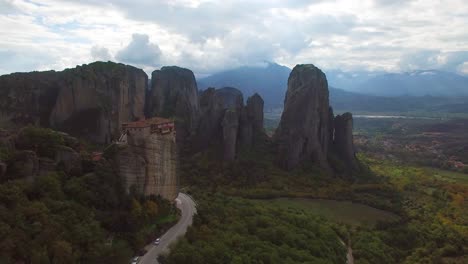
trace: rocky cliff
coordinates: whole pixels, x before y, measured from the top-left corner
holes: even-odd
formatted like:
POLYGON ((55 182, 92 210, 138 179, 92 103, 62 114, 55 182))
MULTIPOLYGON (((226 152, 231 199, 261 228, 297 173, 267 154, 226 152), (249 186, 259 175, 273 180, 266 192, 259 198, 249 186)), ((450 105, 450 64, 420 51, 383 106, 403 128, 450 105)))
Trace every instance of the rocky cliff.
POLYGON ((74 176, 82 175, 83 170, 82 165, 82 158, 78 152, 80 146, 73 143, 78 140, 72 137, 67 134, 49 129, 32 127, 27 127, 17 131, 0 130, 0 182, 12 179, 18 179, 23 178, 32 182, 36 177, 46 175, 52 172, 61 171, 74 176))
POLYGON ((236 146, 238 141, 239 121, 239 116, 238 112, 233 109, 227 109, 224 114, 221 126, 223 128, 222 132, 223 138, 223 156, 225 161, 233 161, 236 156, 236 146))
POLYGON ((55 103, 60 87, 59 81, 60 73, 51 71, 45 72, 16 73, 0 76, 0 125, 4 126, 12 124, 32 124, 44 126, 49 126, 49 117, 55 103))
POLYGON ((329 159, 330 154, 337 156, 346 164, 350 166, 356 163, 352 138, 352 116, 348 113, 341 116, 334 117, 332 108, 329 105, 329 95, 327 79, 324 73, 313 65, 307 64, 295 66, 290 75, 288 81, 288 87, 284 105, 284 109, 279 126, 275 134, 275 140, 278 146, 278 162, 281 167, 289 170, 294 168, 303 162, 314 162, 326 170, 330 170, 335 164, 330 164, 329 159))
POLYGON ((335 152, 346 164, 350 168, 357 169, 358 167, 357 161, 355 155, 355 150, 353 142, 353 136, 352 132, 353 128, 353 119, 351 113, 343 113, 345 114, 335 116, 334 123, 335 130, 333 146, 335 152))
POLYGON ((200 98, 200 121, 197 132, 195 143, 197 150, 203 150, 213 145, 222 146, 223 158, 226 162, 234 160, 238 151, 241 146, 249 147, 253 145, 256 138, 263 133, 263 99, 257 94, 247 99, 247 105, 244 105, 243 96, 238 89, 230 87, 226 87, 219 89, 209 88, 201 93, 200 98))
POLYGON ((119 136, 120 127, 123 122, 144 118, 144 107, 147 82, 147 75, 140 69, 127 65, 111 63, 102 63, 98 62, 89 65, 79 66, 61 73, 61 88, 50 116, 50 125, 66 131, 81 132, 91 137, 98 142, 107 143, 119 136), (90 133, 86 131, 94 131, 90 133))
POLYGON ((292 169, 300 163, 307 160, 311 160, 317 163, 324 168, 328 168, 327 156, 328 152, 329 130, 329 96, 327 80, 324 73, 319 69, 312 65, 297 65, 292 71, 288 80, 288 87, 285 100, 283 113, 277 130, 275 134, 275 138, 278 143, 278 151, 279 155, 278 160, 281 166, 287 169, 292 169))
POLYGON ((50 127, 70 132, 74 134, 83 135, 97 142, 102 143, 110 142, 113 138, 117 137, 122 122, 143 118, 143 113, 147 83, 147 76, 142 70, 131 66, 109 62, 97 62, 58 72, 50 71, 46 72, 18 73, 0 76, 0 124, 11 123, 19 125, 32 124, 50 127))
POLYGON ((129 138, 129 142, 135 142, 135 144, 131 143, 127 145, 118 145, 118 149, 114 158, 116 162, 119 175, 124 179, 127 192, 133 191, 146 195, 159 195, 164 198, 172 201, 177 197, 179 190, 179 183, 177 170, 178 162, 177 147, 175 141, 175 133, 165 134, 166 135, 156 134, 152 134, 146 137, 144 141, 134 141, 129 138))
POLYGON ((177 143, 180 147, 186 144, 187 140, 192 137, 198 123, 199 110, 198 91, 194 75, 191 70, 174 66, 163 67, 159 70, 154 71, 152 74, 150 89, 147 94, 145 110, 147 118, 157 116, 174 118, 176 122, 177 138, 177 143))
POLYGON ((240 136, 241 144, 250 147, 257 142, 254 140, 261 138, 261 134, 264 133, 263 120, 263 114, 264 102, 262 98, 256 93, 247 99, 246 105, 241 114, 240 127, 240 136))

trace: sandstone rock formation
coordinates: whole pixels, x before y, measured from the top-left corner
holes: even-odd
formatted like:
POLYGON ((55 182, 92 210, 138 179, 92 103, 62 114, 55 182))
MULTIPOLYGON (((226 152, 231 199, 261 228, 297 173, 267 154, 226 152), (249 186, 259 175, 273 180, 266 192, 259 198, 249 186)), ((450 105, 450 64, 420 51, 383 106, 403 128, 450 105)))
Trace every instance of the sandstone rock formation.
POLYGON ((13 134, 8 131, 1 129, 0 130, 0 148, 1 148, 7 151, 13 151, 15 148, 16 135, 13 134))
POLYGON ((45 126, 49 126, 49 116, 54 106, 57 95, 60 89, 59 78, 60 73, 53 71, 48 71, 44 72, 16 73, 0 76, 0 125, 12 123, 21 125, 30 124, 45 126))
POLYGON ((11 170, 13 175, 32 181, 39 173, 39 165, 38 158, 35 152, 30 150, 25 150, 21 151, 18 151, 13 159, 11 166, 8 167, 9 170, 11 170))
POLYGON ((263 131, 264 129, 264 123, 263 125, 264 117, 263 109, 264 107, 264 101, 259 94, 255 93, 255 94, 248 98, 246 106, 248 119, 249 118, 251 120, 254 132, 255 131, 263 131))
POLYGON ((89 65, 79 66, 74 69, 66 70, 61 73, 61 85, 56 102, 50 116, 50 126, 74 132, 80 130, 85 133, 84 129, 92 131, 89 136, 94 138, 96 142, 107 143, 119 136, 120 127, 122 123, 138 119, 144 118, 144 108, 146 88, 148 79, 146 74, 140 69, 127 65, 111 63, 102 63, 98 62, 89 65))
MULTIPOLYGON (((55 161, 49 158, 42 157, 38 157, 38 161, 39 167, 38 176, 45 176, 52 172, 56 171, 56 166, 57 168, 55 161)), ((80 166, 81 168, 81 163, 80 166)))
POLYGON ((281 166, 287 169, 292 169, 302 162, 308 160, 314 161, 324 168, 329 168, 327 160, 330 121, 328 84, 324 73, 319 69, 312 65, 296 65, 292 71, 288 80, 288 85, 282 117, 276 132, 275 137, 278 144, 278 151, 279 155, 278 160, 281 166))
POLYGON ((202 92, 200 96, 200 118, 195 141, 196 151, 203 150, 213 144, 221 144, 223 141, 223 125, 222 127, 223 120, 226 110, 230 109, 230 110, 239 114, 243 107, 243 97, 241 92, 235 88, 229 87, 224 88, 218 89, 210 88, 202 92))
POLYGON ((198 151, 206 149, 209 146, 219 140, 222 133, 221 128, 222 130, 221 124, 225 110, 224 105, 224 101, 220 99, 217 95, 217 91, 213 88, 209 88, 200 94, 200 118, 195 141, 194 142, 195 147, 195 151, 198 151))
POLYGON ((175 118, 177 134, 177 144, 181 146, 185 145, 187 140, 191 137, 196 130, 196 126, 198 125, 199 107, 197 84, 193 72, 187 69, 174 66, 163 67, 159 70, 153 71, 151 81, 151 88, 147 95, 145 110, 147 118, 157 116, 175 118))
POLYGON ((217 144, 222 146, 223 157, 225 161, 230 161, 234 160, 238 151, 240 146, 252 146, 254 140, 258 135, 263 133, 263 99, 257 94, 249 98, 246 106, 244 106, 242 93, 238 89, 230 87, 225 87, 218 89, 210 88, 202 92, 200 96, 200 121, 195 142, 198 150, 202 150, 207 148, 211 145, 217 144))
POLYGON ((0 180, 3 180, 4 175, 5 176, 7 169, 7 164, 2 161, 0 161, 0 180))
POLYGON ((144 138, 144 140, 131 140, 132 135, 129 135, 128 145, 118 145, 118 150, 115 156, 115 160, 117 165, 117 170, 120 176, 124 179, 126 188, 128 192, 133 191, 146 195, 159 195, 164 198, 172 201, 177 197, 179 190, 179 183, 177 170, 178 164, 178 156, 174 133, 168 134, 152 134, 144 138))
POLYGON ((239 116, 237 111, 232 109, 227 109, 224 114, 222 122, 223 134, 223 150, 224 154, 223 156, 225 161, 234 161, 236 153, 236 148, 238 136, 239 124, 239 116))
POLYGON ((290 75, 288 81, 288 89, 286 95, 284 109, 279 126, 276 132, 275 137, 278 147, 278 162, 281 167, 289 170, 294 168, 303 162, 314 162, 324 169, 330 170, 335 166, 329 162, 329 156, 332 155, 339 157, 350 169, 357 169, 357 161, 355 157, 352 136, 352 118, 351 114, 347 113, 340 116, 334 117, 332 108, 329 105, 329 96, 327 80, 325 74, 319 69, 312 64, 295 66, 290 75))
POLYGON ((145 98, 147 83, 147 76, 142 70, 131 66, 109 62, 97 62, 81 66, 60 72, 50 71, 46 72, 18 73, 0 76, 0 124, 8 122, 20 125, 32 124, 55 128, 86 136, 95 141, 101 143, 109 142, 118 135, 120 124, 127 121, 143 118, 145 98))
MULTIPOLYGON (((81 158, 79 154, 73 149, 69 147, 65 146, 59 146, 56 151, 55 156, 55 163, 63 166, 64 171, 68 173, 72 172, 77 175, 80 175, 82 170, 81 165, 81 158)), ((46 165, 48 161, 43 161, 43 167, 48 165, 46 165)))
POLYGON ((251 146, 255 143, 253 139, 259 138, 259 134, 264 133, 263 122, 263 112, 264 102, 262 98, 256 93, 247 99, 247 103, 245 107, 242 112, 241 119, 240 132, 240 136, 241 144, 245 146, 251 146))
POLYGON ((354 145, 353 142, 353 136, 352 132, 353 128, 353 121, 351 113, 344 113, 344 114, 336 116, 334 120, 335 133, 334 136, 334 150, 337 155, 345 162, 348 167, 355 169, 357 168, 354 145))

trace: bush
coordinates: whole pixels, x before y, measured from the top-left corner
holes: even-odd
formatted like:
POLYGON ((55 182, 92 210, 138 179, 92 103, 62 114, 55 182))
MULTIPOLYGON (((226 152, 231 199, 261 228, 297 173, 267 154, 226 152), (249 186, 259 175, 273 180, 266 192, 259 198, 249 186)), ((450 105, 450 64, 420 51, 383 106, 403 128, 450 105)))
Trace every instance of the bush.
POLYGON ((38 156, 46 157, 54 159, 57 148, 65 143, 63 136, 59 133, 50 129, 35 127, 30 126, 22 129, 18 135, 17 144, 18 149, 31 150, 35 151, 38 156))

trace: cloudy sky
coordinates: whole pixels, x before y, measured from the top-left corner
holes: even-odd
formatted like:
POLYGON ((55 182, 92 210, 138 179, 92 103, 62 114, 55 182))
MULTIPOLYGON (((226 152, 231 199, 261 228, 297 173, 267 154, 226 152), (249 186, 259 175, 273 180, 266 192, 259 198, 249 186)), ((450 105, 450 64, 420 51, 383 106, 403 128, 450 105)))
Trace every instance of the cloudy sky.
POLYGON ((468 0, 340 0, 336 1, 312 0, 132 0, 0 0, 0 74, 21 71, 54 69, 58 70, 98 60, 111 60, 138 66, 149 72, 164 65, 178 65, 192 69, 196 74, 203 75, 243 65, 260 65, 266 60, 289 66, 301 63, 312 63, 324 69, 387 71, 397 72, 418 69, 440 69, 468 74, 468 0))

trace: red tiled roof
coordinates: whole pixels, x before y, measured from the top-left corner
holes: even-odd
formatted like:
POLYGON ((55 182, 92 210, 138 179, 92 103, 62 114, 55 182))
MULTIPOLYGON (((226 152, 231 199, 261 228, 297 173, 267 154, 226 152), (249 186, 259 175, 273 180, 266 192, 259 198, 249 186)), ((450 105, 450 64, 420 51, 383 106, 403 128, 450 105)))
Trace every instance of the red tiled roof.
POLYGON ((103 153, 101 152, 93 152, 92 155, 92 160, 95 161, 99 161, 102 157, 103 153))

